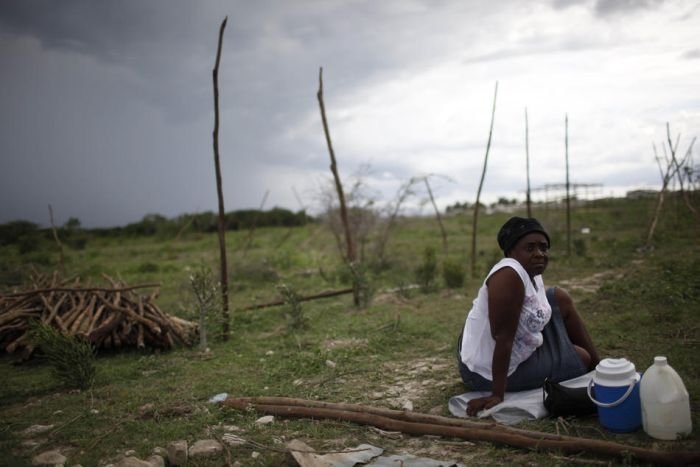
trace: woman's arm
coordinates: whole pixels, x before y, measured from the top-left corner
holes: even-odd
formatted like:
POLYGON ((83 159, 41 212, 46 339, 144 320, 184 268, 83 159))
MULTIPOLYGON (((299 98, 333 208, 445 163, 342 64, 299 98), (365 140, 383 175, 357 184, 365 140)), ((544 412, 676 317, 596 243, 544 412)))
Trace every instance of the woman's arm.
POLYGON ((503 401, 506 389, 507 375, 513 343, 524 299, 525 290, 522 281, 516 271, 509 267, 505 267, 492 275, 487 281, 489 317, 491 334, 495 341, 495 345, 492 362, 492 395, 470 400, 467 406, 467 415, 475 415, 481 410, 490 408, 503 401))

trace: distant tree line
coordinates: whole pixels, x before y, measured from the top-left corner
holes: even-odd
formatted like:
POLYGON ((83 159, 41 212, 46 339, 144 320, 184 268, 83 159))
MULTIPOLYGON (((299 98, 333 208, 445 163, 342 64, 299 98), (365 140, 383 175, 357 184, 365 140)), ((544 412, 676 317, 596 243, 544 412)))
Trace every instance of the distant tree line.
MULTIPOLYGON (((470 203, 465 201, 466 202, 455 202, 454 204, 446 206, 445 213, 452 213, 464 211, 469 210, 474 208, 474 203, 470 203)), ((493 208, 497 206, 510 206, 518 204, 518 200, 514 198, 510 199, 503 197, 499 197, 497 201, 490 204, 490 207, 493 208)), ((479 202, 480 209, 485 209, 486 205, 481 202, 479 202)))
MULTIPOLYGON (((201 213, 185 214, 169 219, 159 214, 147 214, 141 221, 118 227, 83 229, 78 218, 70 218, 63 226, 57 227, 57 233, 63 243, 74 249, 83 249, 89 236, 113 237, 122 236, 154 236, 173 237, 184 232, 210 233, 217 231, 218 215, 210 211, 201 213)), ((225 230, 233 231, 264 227, 286 227, 301 226, 314 221, 313 217, 307 215, 305 211, 293 212, 289 210, 276 207, 266 211, 252 209, 232 211, 225 214, 225 230)), ((17 220, 0 225, 0 246, 16 244, 22 253, 36 250, 44 242, 53 240, 51 229, 41 227, 35 223, 23 220, 17 220)))

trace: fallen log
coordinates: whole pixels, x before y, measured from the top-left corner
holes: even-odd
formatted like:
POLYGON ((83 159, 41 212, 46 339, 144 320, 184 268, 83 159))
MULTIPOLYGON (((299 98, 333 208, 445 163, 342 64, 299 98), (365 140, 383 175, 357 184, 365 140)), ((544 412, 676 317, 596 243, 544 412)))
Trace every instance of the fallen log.
POLYGON ((437 419, 426 419, 427 414, 413 414, 415 421, 393 417, 391 412, 373 409, 368 411, 366 406, 354 407, 344 404, 334 407, 334 404, 326 403, 324 407, 315 406, 314 401, 294 400, 293 405, 277 404, 268 403, 276 401, 265 398, 227 398, 221 405, 241 410, 253 409, 259 412, 279 416, 297 418, 328 419, 352 422, 376 427, 384 430, 395 431, 413 435, 432 435, 458 438, 470 441, 482 441, 539 451, 546 450, 557 450, 570 453, 584 451, 597 455, 621 458, 632 457, 642 461, 666 465, 690 465, 700 463, 700 451, 661 451, 637 447, 609 441, 563 436, 518 430, 494 428, 493 424, 486 425, 482 428, 475 425, 476 421, 466 425, 442 423, 437 419))
MULTIPOLYGON (((316 299, 332 297, 345 294, 353 293, 354 289, 353 288, 325 291, 317 294, 297 297, 299 302, 315 300, 316 299)), ((287 302, 282 299, 270 302, 250 305, 239 309, 239 311, 246 311, 283 305, 287 302)))

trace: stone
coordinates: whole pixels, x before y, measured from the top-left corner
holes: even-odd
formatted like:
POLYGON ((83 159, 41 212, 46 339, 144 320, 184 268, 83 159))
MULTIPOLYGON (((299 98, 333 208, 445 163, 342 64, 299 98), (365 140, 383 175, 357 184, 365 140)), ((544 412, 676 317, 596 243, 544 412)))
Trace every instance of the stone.
POLYGON ((226 444, 230 446, 239 446, 244 445, 248 442, 247 441, 239 436, 231 433, 225 433, 222 437, 222 441, 226 444))
POLYGON ((152 403, 148 403, 143 405, 138 409, 139 417, 143 419, 153 417, 155 412, 155 405, 152 403))
POLYGON ((264 416, 256 420, 255 423, 261 425, 269 424, 273 422, 274 420, 274 416, 270 415, 266 416, 264 416))
POLYGON ((167 450, 167 456, 169 463, 175 466, 183 465, 187 462, 188 458, 188 444, 186 440, 180 440, 169 443, 167 450))
POLYGON ((53 429, 54 425, 33 425, 23 430, 20 434, 24 437, 31 437, 38 434, 42 434, 53 429))
POLYGON ((200 458, 198 459, 204 458, 213 457, 217 455, 223 451, 223 447, 218 441, 211 439, 207 439, 205 440, 199 440, 194 443, 189 449, 189 458, 193 459, 200 458))
POLYGON ((223 427, 222 427, 225 432, 241 432, 244 430, 243 429, 236 425, 223 425, 223 427))
POLYGON ((152 467, 150 463, 146 461, 140 459, 134 456, 127 456, 113 465, 116 467, 152 467))
POLYGON ((167 450, 164 448, 158 446, 153 448, 152 453, 154 455, 158 455, 164 457, 164 458, 167 457, 167 450))
POLYGON ((163 456, 159 455, 153 455, 149 457, 145 460, 150 464, 151 467, 165 467, 165 460, 163 456))
POLYGON ((39 454, 32 459, 32 466, 63 466, 67 459, 57 450, 50 450, 39 454))

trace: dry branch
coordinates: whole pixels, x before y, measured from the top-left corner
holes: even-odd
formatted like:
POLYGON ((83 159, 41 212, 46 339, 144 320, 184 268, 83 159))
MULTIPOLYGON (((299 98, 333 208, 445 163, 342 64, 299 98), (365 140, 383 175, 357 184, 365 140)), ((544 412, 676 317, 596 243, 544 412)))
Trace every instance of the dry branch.
POLYGON ((480 197, 486 173, 488 159, 492 138, 498 87, 498 81, 496 81, 493 102, 490 129, 486 149, 481 177, 477 192, 473 215, 471 259, 471 271, 472 277, 476 277, 476 241, 478 222, 479 207, 480 197))
POLYGON ((228 277, 228 271, 225 242, 225 214, 219 151, 218 137, 219 129, 219 104, 218 73, 220 62, 223 36, 227 21, 227 17, 225 17, 221 24, 219 31, 218 42, 215 64, 214 68, 212 72, 213 78, 214 107, 215 119, 213 134, 213 146, 215 166, 218 204, 218 234, 220 254, 220 278, 222 301, 222 336, 224 340, 228 340, 230 331, 229 318, 228 277))
POLYGON ((114 287, 79 287, 79 279, 74 280, 71 287, 64 287, 55 275, 50 280, 44 277, 35 277, 25 291, 8 294, 0 294, 0 348, 9 353, 21 351, 26 359, 34 350, 29 337, 32 321, 40 321, 55 328, 67 335, 82 336, 90 341, 97 349, 106 348, 117 349, 127 347, 167 349, 172 348, 173 342, 170 333, 174 333, 179 344, 190 346, 195 342, 198 332, 197 324, 163 313, 154 302, 157 291, 144 298, 132 292, 137 289, 155 286, 151 284, 127 286, 105 276, 114 287))
MULTIPOLYGON (((326 291, 316 294, 308 296, 302 296, 297 299, 299 302, 315 300, 315 299, 326 298, 350 293, 354 293, 354 288, 347 288, 336 290, 326 291)), ((283 305, 287 302, 281 299, 261 304, 256 304, 244 307, 239 310, 245 311, 283 305)))
POLYGON ((338 170, 335 156, 328 127, 323 96, 323 68, 319 69, 319 86, 317 94, 322 120, 324 132, 331 161, 330 169, 334 177, 335 184, 339 199, 340 210, 340 214, 344 229, 346 244, 346 261, 350 264, 354 263, 356 259, 356 252, 349 225, 348 217, 344 193, 338 170))
POLYGON ((607 441, 556 435, 525 430, 520 430, 489 423, 483 423, 432 416, 426 414, 403 412, 350 404, 336 404, 296 399, 260 397, 262 398, 227 398, 222 405, 241 410, 253 409, 259 412, 286 417, 341 420, 372 426, 385 430, 394 431, 415 435, 433 435, 458 438, 470 441, 485 441, 538 451, 557 450, 570 453, 585 451, 602 456, 624 458, 633 457, 642 461, 668 465, 680 465, 700 463, 700 451, 679 451, 667 452, 633 446, 607 441))

